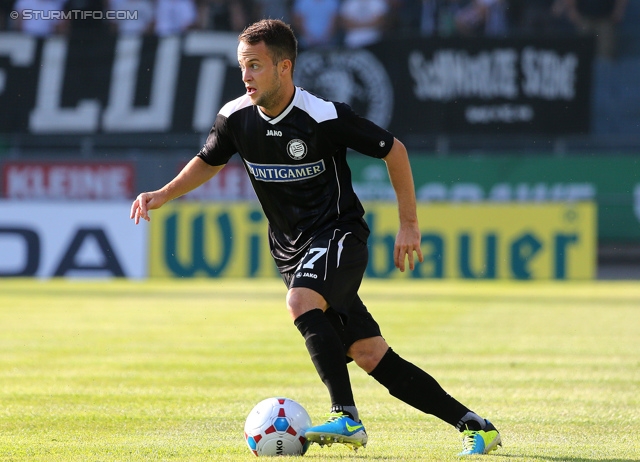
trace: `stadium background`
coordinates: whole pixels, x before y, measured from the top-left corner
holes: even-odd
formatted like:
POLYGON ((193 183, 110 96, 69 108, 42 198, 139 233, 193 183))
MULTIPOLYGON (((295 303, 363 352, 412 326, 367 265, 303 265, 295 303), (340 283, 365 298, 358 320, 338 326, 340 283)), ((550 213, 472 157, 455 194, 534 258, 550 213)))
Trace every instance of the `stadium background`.
MULTIPOLYGON (((388 128, 408 146, 413 166, 428 260, 412 277, 431 277, 543 279, 640 278, 640 38, 634 27, 640 13, 639 3, 630 1, 619 29, 619 46, 615 57, 598 56, 595 39, 574 34, 525 34, 515 28, 500 37, 482 35, 435 37, 390 28, 380 42, 364 47, 307 48, 300 53, 295 82, 321 95, 350 103, 360 113, 388 128)), ((121 276, 139 278, 151 276, 273 276, 268 260, 263 220, 241 165, 233 162, 208 184, 156 214, 150 226, 135 227, 128 219, 129 203, 139 191, 157 188, 173 177, 200 147, 220 105, 243 92, 235 57, 236 31, 189 30, 177 35, 128 36, 111 32, 94 36, 68 34, 37 37, 13 29, 9 21, 0 37, 0 276, 121 276)), ((367 275, 389 278, 389 245, 395 219, 385 202, 393 197, 382 163, 355 155, 350 157, 356 188, 371 212, 373 258, 367 275)))

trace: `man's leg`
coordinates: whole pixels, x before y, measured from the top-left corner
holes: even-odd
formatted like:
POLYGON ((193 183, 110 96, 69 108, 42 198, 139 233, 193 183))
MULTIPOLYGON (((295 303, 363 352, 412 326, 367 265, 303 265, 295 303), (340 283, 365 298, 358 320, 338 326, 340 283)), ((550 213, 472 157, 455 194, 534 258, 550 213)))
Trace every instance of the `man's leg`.
MULTIPOLYGON (((308 253, 303 257, 295 271, 283 274, 288 287, 287 306, 295 324, 305 339, 306 346, 319 375, 329 391, 332 403, 331 416, 327 422, 307 429, 307 439, 320 444, 342 443, 357 448, 366 445, 367 435, 356 408, 348 373, 346 349, 352 342, 345 338, 345 324, 350 315, 349 310, 359 288, 368 260, 367 244, 346 230, 335 229, 324 233, 311 243, 308 253)), ((380 335, 378 329, 365 336, 380 335)))
POLYGON ((356 449, 366 445, 367 440, 366 431, 360 422, 354 400, 348 372, 345 353, 342 340, 322 309, 318 308, 313 308, 306 311, 304 307, 319 305, 326 309, 326 302, 322 303, 318 298, 323 298, 311 289, 299 288, 290 290, 287 299, 287 304, 296 326, 305 339, 305 343, 313 363, 321 379, 328 389, 332 403, 331 411, 334 415, 324 424, 307 429, 306 436, 308 440, 322 445, 335 443, 343 443, 356 449))
POLYGON ((287 306, 296 326, 305 340, 305 344, 311 359, 322 381, 328 389, 332 403, 332 408, 346 410, 357 420, 357 414, 348 371, 345 359, 346 355, 341 339, 324 312, 327 308, 327 303, 321 295, 311 289, 303 288, 294 288, 289 290, 287 297, 287 306))
POLYGON ((435 416, 459 429, 463 428, 465 424, 480 428, 484 421, 446 392, 433 377, 413 364, 403 359, 390 348, 382 337, 358 340, 350 348, 348 353, 360 367, 389 390, 391 395, 424 412, 435 416))
POLYGON ((426 413, 431 414, 452 425, 465 434, 463 441, 465 449, 462 454, 486 453, 496 448, 500 441, 500 435, 492 424, 479 416, 448 394, 433 377, 413 364, 403 359, 390 348, 381 336, 359 340, 350 346, 348 352, 349 356, 370 375, 388 389, 391 395, 412 406, 426 413))

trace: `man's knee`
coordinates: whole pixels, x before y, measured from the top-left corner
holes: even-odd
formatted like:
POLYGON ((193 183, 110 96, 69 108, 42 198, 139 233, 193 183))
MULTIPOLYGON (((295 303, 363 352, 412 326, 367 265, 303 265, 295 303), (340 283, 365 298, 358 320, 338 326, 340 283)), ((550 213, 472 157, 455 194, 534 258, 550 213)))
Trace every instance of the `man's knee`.
POLYGON ((381 336, 358 340, 352 344, 348 351, 348 356, 352 358, 358 366, 362 368, 365 372, 369 373, 373 371, 387 351, 389 347, 385 340, 381 336))
POLYGON ((313 309, 321 308, 324 312, 328 307, 328 305, 324 298, 317 292, 311 289, 299 287, 301 288, 293 288, 288 291, 286 301, 288 310, 292 319, 295 320, 301 315, 313 309))

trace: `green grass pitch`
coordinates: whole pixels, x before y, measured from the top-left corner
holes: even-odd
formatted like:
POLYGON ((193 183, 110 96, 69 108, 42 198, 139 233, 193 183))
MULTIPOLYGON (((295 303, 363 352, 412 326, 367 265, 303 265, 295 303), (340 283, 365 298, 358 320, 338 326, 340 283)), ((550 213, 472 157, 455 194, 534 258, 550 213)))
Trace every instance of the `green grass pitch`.
MULTIPOLYGON (((309 359, 302 340, 284 309, 285 288, 279 280, 115 281, 48 281, 0 279, 0 461, 255 461, 243 440, 243 420, 256 403, 269 396, 288 396, 305 405, 315 424, 323 421, 329 406, 328 396, 309 359)), ((636 461, 640 459, 640 288, 639 282, 486 282, 365 280, 360 294, 381 325, 386 339, 402 356, 427 370, 454 396, 495 423, 502 433, 504 446, 484 460, 509 461, 636 461)), ((455 461, 461 446, 456 430, 399 402, 356 366, 350 365, 356 400, 369 434, 369 446, 355 453, 338 444, 330 448, 311 447, 304 458, 314 460, 455 461)))

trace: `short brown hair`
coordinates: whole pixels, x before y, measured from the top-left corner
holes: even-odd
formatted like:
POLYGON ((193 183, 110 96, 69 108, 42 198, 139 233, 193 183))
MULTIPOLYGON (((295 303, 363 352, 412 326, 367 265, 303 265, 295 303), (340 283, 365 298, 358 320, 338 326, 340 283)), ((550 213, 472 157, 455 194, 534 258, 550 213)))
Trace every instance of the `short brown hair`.
POLYGON ((239 36, 239 41, 254 45, 263 41, 271 54, 274 64, 284 59, 289 59, 292 64, 292 71, 295 66, 295 62, 297 54, 297 40, 290 26, 278 19, 265 19, 254 23, 247 27, 239 36))

